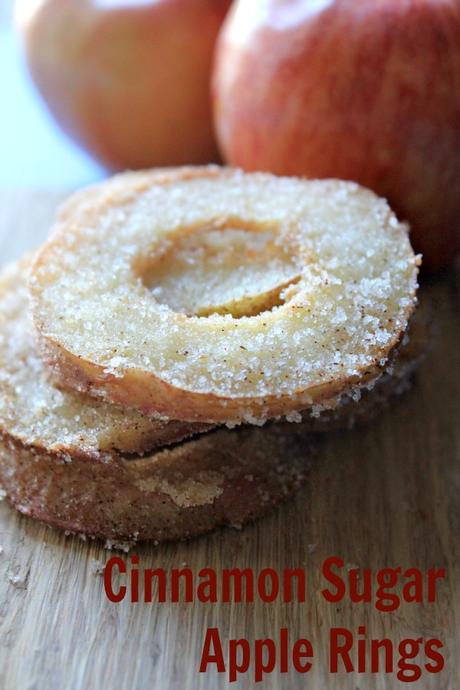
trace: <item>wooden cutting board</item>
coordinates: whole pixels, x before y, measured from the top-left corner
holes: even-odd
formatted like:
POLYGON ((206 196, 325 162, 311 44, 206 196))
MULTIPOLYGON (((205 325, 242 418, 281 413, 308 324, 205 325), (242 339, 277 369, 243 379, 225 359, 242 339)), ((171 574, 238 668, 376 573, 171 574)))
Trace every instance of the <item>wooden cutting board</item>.
MULTIPOLYGON (((229 686, 226 676, 211 672, 200 674, 198 669, 206 628, 218 627, 223 639, 277 637, 280 628, 288 628, 291 640, 307 636, 316 649, 313 668, 307 675, 271 673, 259 687, 274 689, 290 688, 383 690, 404 687, 443 690, 460 688, 460 501, 460 355, 459 272, 453 272, 423 287, 422 298, 433 300, 436 325, 434 343, 411 391, 365 430, 332 434, 320 444, 307 484, 295 498, 272 515, 240 531, 228 529, 187 543, 136 547, 142 566, 169 569, 187 564, 196 572, 201 568, 271 568, 305 567, 308 586, 307 603, 243 604, 155 604, 109 603, 104 593, 103 578, 94 571, 112 555, 101 544, 70 537, 20 516, 3 501, 0 510, 0 685, 3 690, 85 690, 90 687, 111 690, 213 690, 217 688, 253 688, 250 674, 229 686), (372 638, 437 637, 445 644, 446 668, 439 674, 424 674, 418 683, 403 685, 391 674, 329 674, 327 652, 330 627, 344 627, 354 632, 363 624, 372 638), (436 604, 404 604, 394 613, 380 613, 373 606, 343 602, 332 606, 321 597, 323 560, 337 554, 349 565, 378 569, 387 565, 419 568, 446 567, 447 579, 440 586, 436 604)), ((37 246, 45 237, 57 202, 65 195, 61 192, 0 192, 0 265, 37 246)))

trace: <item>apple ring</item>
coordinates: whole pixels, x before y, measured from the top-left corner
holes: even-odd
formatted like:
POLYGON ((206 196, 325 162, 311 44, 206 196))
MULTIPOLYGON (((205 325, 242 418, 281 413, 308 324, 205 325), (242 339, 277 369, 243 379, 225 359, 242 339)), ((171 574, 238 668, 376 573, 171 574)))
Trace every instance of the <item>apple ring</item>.
POLYGON ((78 394, 59 390, 50 383, 47 372, 35 350, 35 341, 27 283, 30 259, 25 259, 3 271, 0 280, 0 436, 7 436, 26 447, 55 454, 61 457, 106 458, 115 452, 128 453, 142 453, 156 447, 177 442, 193 434, 210 429, 207 425, 194 425, 182 422, 165 422, 150 419, 135 411, 127 411, 97 400, 85 397, 78 394))
POLYGON ((265 429, 249 428, 234 430, 220 429, 143 457, 128 457, 114 453, 106 460, 71 455, 64 459, 51 450, 31 448, 7 436, 0 436, 0 481, 11 503, 22 513, 68 532, 114 540, 166 540, 190 538, 221 526, 238 526, 265 515, 299 488, 311 465, 311 449, 307 438, 300 428, 289 424, 275 424, 265 429))
POLYGON ((418 257, 413 254, 405 224, 399 223, 384 200, 356 184, 334 180, 310 181, 212 167, 179 169, 163 174, 144 172, 118 176, 92 191, 86 202, 82 192, 61 209, 54 233, 35 261, 31 279, 35 319, 46 358, 67 385, 141 412, 190 421, 263 423, 267 418, 308 408, 377 378, 405 331, 416 301, 418 257), (223 259, 222 281, 213 280, 211 291, 201 279, 212 274, 209 243, 201 238, 222 235, 220 246, 230 253, 235 231, 239 234, 234 257, 238 280, 232 278, 231 260, 223 259), (200 270, 185 271, 179 280, 181 250, 194 242, 198 249, 200 270), (269 281, 259 267, 252 276, 251 266, 256 244, 260 242, 269 281), (249 259, 240 250, 246 235, 249 259))

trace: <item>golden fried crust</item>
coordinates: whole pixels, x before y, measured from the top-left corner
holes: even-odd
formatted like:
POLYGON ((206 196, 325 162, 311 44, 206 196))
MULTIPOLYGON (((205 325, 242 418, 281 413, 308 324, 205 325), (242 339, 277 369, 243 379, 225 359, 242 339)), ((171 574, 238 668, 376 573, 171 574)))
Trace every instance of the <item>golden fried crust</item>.
POLYGON ((409 323, 407 332, 381 377, 368 388, 364 387, 358 388, 343 396, 337 405, 334 399, 330 408, 326 404, 309 411, 304 412, 302 416, 302 425, 304 429, 313 432, 327 432, 333 430, 339 430, 350 429, 370 423, 388 407, 390 403, 409 389, 414 374, 425 357, 431 340, 432 322, 431 308, 428 303, 424 302, 418 306, 409 323))
POLYGON ((73 456, 99 458, 115 452, 142 453, 157 447, 177 442, 192 435, 210 429, 207 425, 197 425, 181 422, 165 422, 148 418, 137 412, 119 409, 110 404, 71 392, 61 391, 50 383, 48 373, 36 351, 35 335, 30 313, 30 302, 27 287, 27 278, 30 260, 26 258, 21 262, 6 269, 0 278, 0 432, 36 450, 73 456))
POLYGON ((401 340, 414 307, 418 261, 409 244, 406 227, 399 223, 384 201, 355 184, 336 181, 309 181, 214 168, 122 175, 68 202, 60 213, 53 235, 34 263, 31 285, 34 298, 34 316, 40 335, 42 353, 64 385, 142 412, 183 420, 211 422, 263 422, 268 418, 303 410, 341 396, 378 378, 401 340), (293 264, 292 282, 286 288, 286 272, 272 261, 275 289, 256 283, 234 299, 229 296, 199 305, 195 314, 176 311, 153 296, 167 294, 163 286, 156 286, 157 294, 145 282, 146 270, 152 280, 152 265, 170 244, 204 231, 219 232, 272 233, 273 243, 288 254, 293 264), (273 300, 272 308, 257 314, 255 306, 269 307, 273 300))
POLYGON ((137 540, 164 540, 188 538, 224 525, 239 525, 263 515, 293 492, 300 484, 310 466, 311 452, 307 438, 296 425, 282 424, 261 429, 219 430, 145 457, 135 459, 113 456, 107 462, 78 457, 65 459, 55 454, 29 448, 5 435, 0 438, 0 478, 11 502, 22 513, 71 532, 110 539, 137 540))

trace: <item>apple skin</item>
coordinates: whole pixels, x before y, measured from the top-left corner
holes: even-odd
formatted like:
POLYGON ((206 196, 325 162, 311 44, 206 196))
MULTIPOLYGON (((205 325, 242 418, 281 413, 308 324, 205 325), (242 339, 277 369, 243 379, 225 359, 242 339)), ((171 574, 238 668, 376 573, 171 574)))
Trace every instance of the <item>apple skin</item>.
POLYGON ((211 162, 219 159, 212 123, 210 96, 210 78, 215 40, 231 0, 19 0, 16 4, 16 17, 23 39, 27 64, 34 81, 55 119, 70 136, 111 170, 211 162))
POLYGON ((412 243, 424 256, 424 265, 432 270, 449 264, 460 249, 460 1, 454 0, 266 0, 237 0, 224 23, 217 45, 213 87, 214 115, 219 144, 226 160, 245 169, 312 177, 335 177, 355 180, 387 198, 400 217, 410 222, 412 243))

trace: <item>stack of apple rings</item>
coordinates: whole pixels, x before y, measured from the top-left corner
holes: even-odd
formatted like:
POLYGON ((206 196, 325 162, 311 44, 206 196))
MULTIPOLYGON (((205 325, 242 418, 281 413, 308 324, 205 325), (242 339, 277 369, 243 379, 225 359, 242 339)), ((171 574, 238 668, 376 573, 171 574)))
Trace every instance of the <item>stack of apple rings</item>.
POLYGON ((402 389, 422 349, 412 346, 421 330, 414 319, 419 259, 412 252, 406 226, 398 221, 385 202, 355 183, 280 178, 214 166, 126 173, 75 195, 61 207, 52 235, 30 265, 27 259, 6 272, 0 285, 0 356, 4 367, 0 383, 0 472, 9 497, 22 511, 69 530, 109 538, 167 539, 191 536, 221 524, 241 523, 262 513, 297 486, 309 465, 309 429, 349 426, 357 418, 375 415, 389 396, 402 389))
POLYGON ((0 281, 0 476, 3 487, 12 503, 23 513, 70 532, 109 539, 110 543, 122 540, 162 540, 191 537, 221 525, 238 525, 263 514, 293 491, 300 483, 308 468, 310 455, 308 441, 299 432, 286 434, 280 424, 266 430, 252 429, 236 434, 224 429, 209 434, 210 425, 162 421, 63 389, 53 384, 37 351, 27 283, 31 260, 25 259, 4 271, 0 281))

